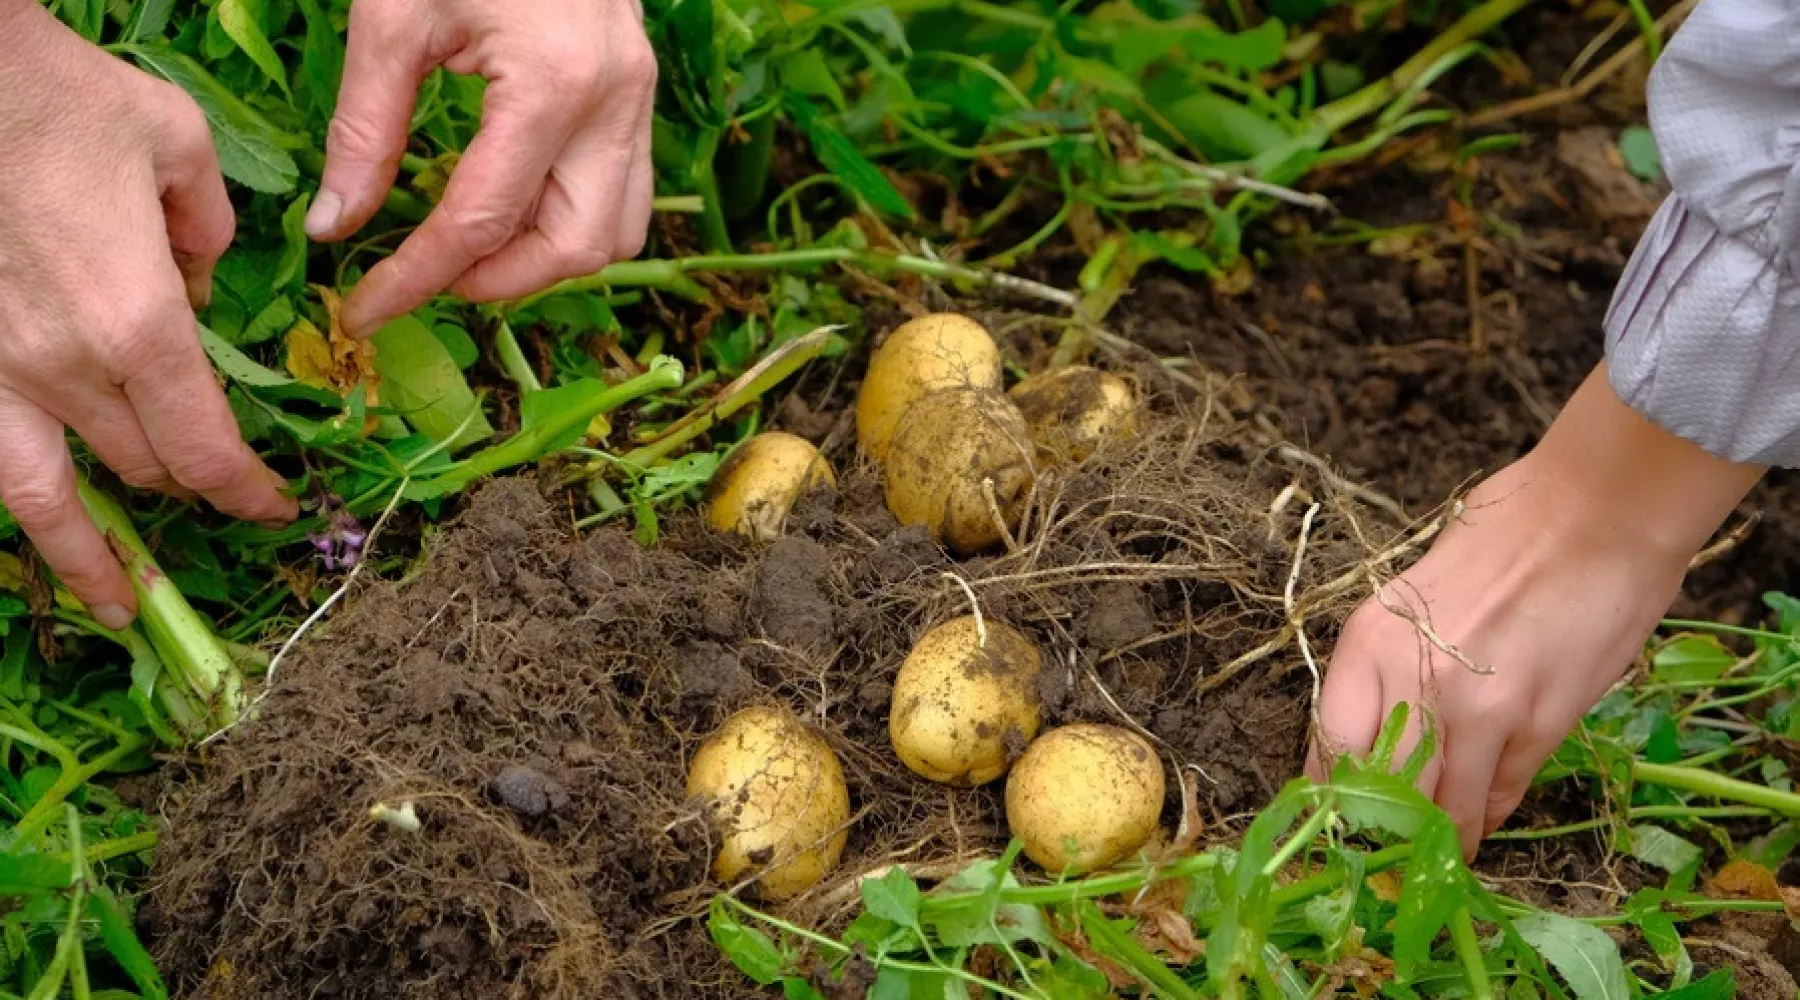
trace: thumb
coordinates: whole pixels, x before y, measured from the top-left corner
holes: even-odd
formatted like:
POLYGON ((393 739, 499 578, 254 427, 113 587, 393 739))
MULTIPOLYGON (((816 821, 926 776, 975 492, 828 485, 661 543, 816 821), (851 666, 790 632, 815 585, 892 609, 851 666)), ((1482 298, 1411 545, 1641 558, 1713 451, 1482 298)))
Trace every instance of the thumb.
POLYGON ((344 69, 337 107, 327 132, 325 165, 320 190, 308 211, 305 228, 310 237, 323 241, 341 240, 360 228, 380 207, 399 170, 420 85, 432 63, 421 40, 423 29, 397 22, 389 12, 395 5, 364 2, 351 5, 344 69))

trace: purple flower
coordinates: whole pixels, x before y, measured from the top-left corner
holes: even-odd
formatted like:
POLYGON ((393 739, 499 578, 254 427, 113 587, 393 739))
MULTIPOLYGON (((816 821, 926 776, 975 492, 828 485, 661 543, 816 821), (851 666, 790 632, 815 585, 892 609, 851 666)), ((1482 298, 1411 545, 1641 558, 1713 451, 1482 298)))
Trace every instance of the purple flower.
POLYGON ((329 573, 351 569, 359 562, 368 533, 358 519, 345 508, 342 500, 334 495, 327 495, 322 506, 330 511, 327 528, 321 532, 308 536, 319 556, 322 565, 329 573))

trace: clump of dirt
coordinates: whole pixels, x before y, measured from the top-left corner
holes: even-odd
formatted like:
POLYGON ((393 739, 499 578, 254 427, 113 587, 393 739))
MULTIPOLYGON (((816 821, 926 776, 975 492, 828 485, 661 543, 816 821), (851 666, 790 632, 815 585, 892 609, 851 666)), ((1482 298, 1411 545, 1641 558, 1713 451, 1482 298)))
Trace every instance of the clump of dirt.
MULTIPOLYGON (((718 960, 699 920, 709 896, 710 834, 698 804, 683 800, 684 763, 692 748, 733 710, 771 700, 791 706, 822 731, 843 759, 857 815, 840 878, 895 861, 950 862, 1001 847, 1006 835, 998 785, 967 792, 929 784, 904 770, 886 742, 891 677, 914 640, 933 624, 968 611, 965 581, 985 612, 1029 633, 1046 655, 1048 721, 1124 721, 1147 728, 1182 775, 1204 772, 1198 798, 1213 821, 1258 805, 1297 770, 1304 742, 1306 672, 1282 630, 1303 504, 1270 505, 1291 474, 1241 442, 1236 425, 1181 407, 1128 446, 1105 448, 1084 464, 1042 477, 1015 550, 959 562, 885 512, 878 476, 841 454, 842 488, 811 493, 790 517, 788 537, 761 548, 710 532, 692 514, 666 519, 660 545, 641 547, 623 526, 573 538, 548 501, 522 481, 497 481, 478 494, 411 581, 373 586, 284 665, 256 721, 235 734, 169 802, 157 874, 143 916, 157 956, 180 996, 213 1000, 268 997, 419 998, 734 996, 747 985, 718 960), (416 832, 372 819, 377 804, 417 814, 416 832)), ((1297 600, 1322 634, 1355 593, 1322 581, 1362 580, 1363 536, 1390 539, 1400 528, 1308 484, 1325 505, 1308 535, 1297 600)), ((804 917, 829 920, 830 884, 789 908, 804 917)))

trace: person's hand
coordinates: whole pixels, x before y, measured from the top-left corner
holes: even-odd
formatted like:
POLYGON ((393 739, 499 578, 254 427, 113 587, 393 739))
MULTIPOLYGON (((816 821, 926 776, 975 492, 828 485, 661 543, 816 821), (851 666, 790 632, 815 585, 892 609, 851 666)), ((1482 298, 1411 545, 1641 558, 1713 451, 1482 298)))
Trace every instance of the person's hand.
POLYGON ((1726 463, 1644 421, 1613 394, 1601 369, 1584 385, 1537 449, 1477 488, 1426 556, 1353 614, 1332 656, 1319 708, 1324 740, 1309 752, 1308 775, 1322 781, 1338 753, 1365 754, 1396 703, 1408 703, 1408 725, 1395 760, 1404 760, 1430 724, 1438 746, 1419 783, 1455 820, 1467 856, 1517 808, 1535 775, 1580 718, 1625 673, 1678 592, 1688 561, 1757 479, 1761 470, 1726 463))
POLYGON ((277 492, 280 481, 245 444, 201 345, 193 309, 209 295, 213 265, 233 237, 234 219, 206 121, 188 95, 102 52, 59 24, 37 3, 0 0, 0 208, 6 240, 0 251, 0 499, 65 586, 107 627, 123 628, 135 613, 136 601, 126 576, 77 497, 78 477, 64 433, 69 427, 130 486, 184 496, 199 494, 223 512, 266 523, 295 517, 297 505, 277 492))
POLYGON ((307 219, 307 232, 317 240, 340 240, 357 231, 380 207, 398 172, 420 83, 435 65, 488 80, 481 129, 457 164, 440 204, 391 257, 372 268, 348 297, 341 316, 348 332, 362 337, 447 289, 473 302, 522 296, 639 253, 645 240, 653 194, 650 127, 657 69, 636 0, 356 0, 351 7, 345 69, 339 102, 329 129, 324 177, 307 219))

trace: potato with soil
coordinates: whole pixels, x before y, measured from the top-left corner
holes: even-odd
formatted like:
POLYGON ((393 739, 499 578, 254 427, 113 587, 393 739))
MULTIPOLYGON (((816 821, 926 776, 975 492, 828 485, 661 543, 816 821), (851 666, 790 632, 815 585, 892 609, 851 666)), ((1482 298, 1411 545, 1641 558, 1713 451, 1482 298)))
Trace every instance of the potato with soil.
POLYGON ((1136 733, 1114 726, 1083 723, 1056 728, 1036 740, 1014 766, 1006 787, 1006 812, 1011 831, 1023 840, 1025 855, 1050 872, 1080 874, 1105 868, 1141 849, 1155 833, 1166 790, 1161 764, 1152 746, 1136 733))
POLYGON ((689 768, 687 795, 705 797, 712 805, 712 820, 722 840, 712 869, 720 882, 732 882, 751 869, 763 869, 757 880, 763 894, 774 901, 792 898, 818 882, 838 862, 846 842, 850 807, 844 774, 835 753, 820 736, 791 713, 777 708, 753 707, 736 713, 698 749, 689 768))
POLYGON ((760 543, 780 536, 789 510, 798 497, 814 487, 837 485, 833 468, 811 443, 795 435, 772 430, 752 437, 717 470, 710 484, 707 511, 708 524, 720 532, 743 534, 760 543))
POLYGON ((1032 376, 1013 387, 1008 394, 1025 418, 1042 456, 1055 461, 1082 461, 1107 441, 1129 438, 1141 428, 1142 416, 1137 396, 1131 384, 1116 374, 1085 366, 1067 366, 1032 376))
POLYGON ((1041 708, 1037 688, 1042 656, 1030 638, 1003 622, 966 616, 942 623, 927 632, 910 651, 894 681, 889 722, 890 737, 898 756, 914 773, 936 782, 968 788, 1001 778, 1016 755, 1035 737, 1041 725, 1041 708))
POLYGON ((896 426, 884 472, 887 505, 902 525, 925 525, 937 541, 966 556, 995 544, 1015 528, 1035 479, 1034 445, 1022 414, 1002 394, 992 389, 959 388, 939 390, 918 399, 896 426))
POLYGON ((914 402, 935 390, 963 387, 999 389, 1004 381, 999 350, 991 336, 979 323, 960 315, 946 313, 923 316, 897 327, 873 354, 856 402, 857 437, 863 452, 878 463, 886 462, 896 428, 914 402))

